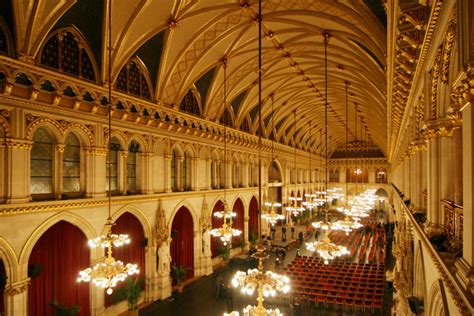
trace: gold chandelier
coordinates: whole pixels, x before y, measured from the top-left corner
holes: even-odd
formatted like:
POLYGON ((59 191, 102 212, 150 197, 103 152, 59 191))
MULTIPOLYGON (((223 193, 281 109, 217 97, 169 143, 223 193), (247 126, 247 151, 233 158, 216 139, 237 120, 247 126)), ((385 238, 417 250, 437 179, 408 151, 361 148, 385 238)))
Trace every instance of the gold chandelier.
POLYGON ((350 253, 346 247, 334 244, 327 235, 325 236, 322 241, 308 242, 306 245, 307 249, 313 252, 316 251, 323 260, 326 265, 333 259, 350 253))
MULTIPOLYGON (((224 176, 224 207, 223 211, 217 212, 214 215, 219 218, 223 218, 223 223, 221 227, 215 228, 209 232, 213 237, 220 238, 221 242, 225 247, 231 243, 233 237, 240 236, 242 232, 239 230, 232 227, 233 222, 232 218, 236 216, 237 214, 228 210, 226 195, 227 177, 227 172, 225 169, 224 176)), ((227 104, 227 59, 223 57, 222 61, 224 72, 224 111, 226 110, 227 104)), ((226 121, 223 122, 224 126, 224 163, 227 164, 227 152, 226 121)))
POLYGON ((267 202, 266 201, 265 206, 270 208, 270 211, 262 215, 262 219, 266 220, 268 222, 273 226, 279 221, 277 220, 282 220, 286 217, 284 215, 280 214, 275 211, 275 208, 280 207, 281 207, 281 203, 271 202, 267 202))
MULTIPOLYGON (((107 249, 107 255, 94 265, 79 272, 78 282, 91 282, 96 286, 104 288, 109 295, 113 293, 113 288, 120 282, 125 280, 127 276, 131 275, 138 274, 139 270, 137 264, 129 263, 125 264, 119 260, 115 260, 113 256, 113 247, 119 247, 130 242, 130 238, 125 234, 113 234, 112 229, 113 223, 111 217, 111 197, 112 193, 111 186, 111 177, 109 177, 108 206, 108 217, 105 226, 105 234, 87 242, 91 248, 101 247, 107 249)), ((111 125, 112 119, 111 84, 111 57, 112 53, 111 34, 111 21, 112 9, 111 0, 109 0, 109 15, 108 17, 109 29, 108 50, 109 48, 108 75, 108 118, 109 140, 108 149, 110 154, 111 147, 112 131, 111 125)), ((108 166, 109 174, 111 174, 111 164, 110 159, 111 155, 109 154, 108 166)))
POLYGON ((298 205, 298 202, 302 202, 302 198, 300 197, 289 197, 288 199, 290 204, 287 208, 286 206, 286 210, 296 216, 305 211, 305 208, 301 206, 298 205))
MULTIPOLYGON (((265 207, 270 208, 269 212, 262 214, 262 219, 266 220, 272 226, 273 226, 280 220, 286 219, 285 218, 285 216, 276 212, 275 208, 282 207, 281 203, 277 202, 265 202, 265 207)), ((274 96, 275 95, 271 94, 271 100, 272 112, 271 116, 272 124, 272 130, 274 133, 274 96)), ((272 138, 271 142, 272 148, 272 164, 274 161, 274 141, 272 138)))
MULTIPOLYGON (((241 287, 243 292, 250 295, 257 291, 257 306, 248 306, 243 310, 244 316, 281 316, 279 309, 266 309, 263 304, 265 296, 274 296, 277 292, 281 292, 285 293, 289 291, 290 287, 288 278, 270 271, 264 271, 263 266, 263 262, 268 256, 263 245, 261 235, 262 226, 261 224, 262 216, 260 216, 258 228, 259 230, 259 240, 256 247, 256 251, 252 256, 258 260, 258 269, 252 269, 245 272, 237 272, 232 281, 234 287, 241 287)), ((258 153, 259 163, 258 191, 259 195, 259 210, 262 211, 262 191, 261 166, 261 156, 260 152, 262 141, 262 118, 261 114, 262 106, 262 38, 262 0, 259 0, 258 19, 258 66, 259 70, 258 75, 258 91, 259 131, 258 135, 259 139, 259 155, 258 153)))

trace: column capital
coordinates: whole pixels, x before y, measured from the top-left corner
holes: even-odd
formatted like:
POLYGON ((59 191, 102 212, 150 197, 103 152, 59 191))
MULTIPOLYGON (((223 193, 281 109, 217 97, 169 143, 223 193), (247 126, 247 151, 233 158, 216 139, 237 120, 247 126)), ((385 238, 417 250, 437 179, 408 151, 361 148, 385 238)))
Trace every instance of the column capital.
POLYGON ((13 296, 24 292, 27 291, 28 287, 30 283, 30 278, 26 278, 26 279, 17 282, 11 283, 6 285, 5 290, 5 295, 9 296, 13 296))
POLYGON ((83 150, 86 155, 99 156, 106 156, 108 151, 107 148, 103 147, 84 147, 83 150))
POLYGON ((122 157, 126 159, 128 157, 129 151, 125 150, 124 151, 120 151, 121 158, 122 157))
POLYGON ((170 160, 174 157, 173 156, 169 154, 165 154, 164 157, 164 159, 169 161, 170 160))
POLYGON ((64 153, 64 152, 66 145, 64 144, 57 144, 56 146, 56 150, 60 153, 64 153))
POLYGON ((6 141, 4 143, 6 147, 21 150, 31 150, 33 142, 28 140, 18 139, 6 139, 6 141))

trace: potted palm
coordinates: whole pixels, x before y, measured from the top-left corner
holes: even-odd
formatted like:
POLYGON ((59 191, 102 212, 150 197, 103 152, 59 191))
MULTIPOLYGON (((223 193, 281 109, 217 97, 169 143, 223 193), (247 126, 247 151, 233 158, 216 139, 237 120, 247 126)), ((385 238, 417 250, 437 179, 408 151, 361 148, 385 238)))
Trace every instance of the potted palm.
POLYGON ((72 305, 68 307, 65 306, 57 301, 53 300, 49 304, 53 309, 53 316, 76 316, 80 311, 80 306, 76 305, 72 305))
POLYGON ((135 315, 133 316, 138 316, 138 302, 142 291, 142 287, 141 280, 138 278, 128 278, 127 283, 125 287, 125 291, 126 297, 128 304, 128 313, 130 316, 135 315))

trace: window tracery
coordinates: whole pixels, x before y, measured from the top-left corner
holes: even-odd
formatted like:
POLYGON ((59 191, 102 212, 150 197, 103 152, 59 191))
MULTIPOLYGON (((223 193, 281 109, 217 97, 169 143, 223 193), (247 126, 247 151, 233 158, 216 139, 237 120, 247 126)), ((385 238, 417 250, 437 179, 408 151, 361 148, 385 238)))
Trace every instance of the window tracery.
POLYGON ((76 32, 68 29, 61 29, 50 36, 50 37, 43 46, 40 57, 40 64, 57 69, 62 72, 95 82, 96 78, 93 61, 90 54, 86 48, 86 44, 76 32))
POLYGON ((199 104, 199 103, 195 95, 191 89, 190 88, 182 100, 179 107, 180 111, 199 116, 201 115, 199 104))
POLYGON ((133 95, 144 99, 151 100, 151 93, 149 77, 148 73, 145 66, 137 57, 132 57, 127 63, 121 70, 117 78, 115 86, 116 89, 133 95))

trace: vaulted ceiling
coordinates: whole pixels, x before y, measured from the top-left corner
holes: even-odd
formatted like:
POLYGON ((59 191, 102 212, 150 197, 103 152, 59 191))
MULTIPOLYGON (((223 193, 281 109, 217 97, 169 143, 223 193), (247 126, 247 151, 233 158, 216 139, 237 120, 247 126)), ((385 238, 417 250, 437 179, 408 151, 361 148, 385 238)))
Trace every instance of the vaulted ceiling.
MULTIPOLYGON (((266 138, 270 136, 280 142, 291 145, 294 136, 299 147, 318 152, 325 146, 321 131, 324 126, 324 56, 323 33, 328 32, 330 36, 328 48, 328 101, 330 150, 343 146, 347 128, 350 141, 363 139, 370 142, 385 152, 387 146, 386 67, 386 26, 376 17, 381 11, 372 10, 366 5, 378 1, 346 0, 263 0, 263 45, 262 50, 263 70, 263 118, 266 138), (346 118, 345 103, 345 81, 349 81, 349 114, 346 118), (356 137, 355 124, 356 115, 358 129, 356 137), (292 114, 296 109, 296 125, 292 114), (274 113, 272 117, 272 98, 274 113)), ((219 119, 224 111, 223 94, 224 71, 222 59, 227 58, 227 85, 229 109, 232 113, 233 125, 238 129, 245 119, 249 122, 254 133, 259 122, 256 118, 258 99, 258 25, 257 20, 258 0, 112 0, 112 76, 114 81, 130 57, 140 56, 152 78, 153 102, 163 106, 178 106, 190 88, 200 92, 201 116, 214 121, 219 119)), ((36 57, 49 33, 56 28, 73 24, 84 36, 91 47, 100 69, 102 81, 107 79, 107 54, 106 45, 108 4, 94 0, 73 0, 51 1, 22 0, 12 2, 12 20, 17 54, 36 57)))

